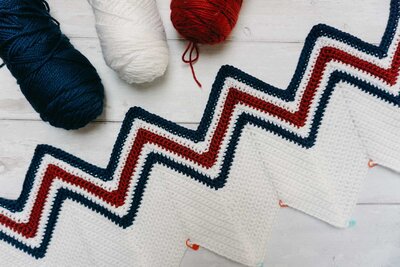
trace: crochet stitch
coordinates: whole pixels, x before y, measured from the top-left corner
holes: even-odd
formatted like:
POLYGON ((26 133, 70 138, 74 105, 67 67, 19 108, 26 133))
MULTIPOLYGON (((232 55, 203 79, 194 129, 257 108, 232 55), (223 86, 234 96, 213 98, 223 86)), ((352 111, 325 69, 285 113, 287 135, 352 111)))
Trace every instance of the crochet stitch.
MULTIPOLYGON (((325 25, 316 25, 307 38, 295 73, 287 89, 282 91, 230 66, 223 66, 217 76, 203 117, 197 130, 187 129, 136 107, 127 113, 108 165, 105 169, 94 166, 60 150, 44 145, 38 146, 27 174, 22 193, 17 200, 0 199, 0 238, 21 250, 15 250, 4 242, 0 244, 0 260, 11 265, 55 265, 66 257, 54 248, 62 246, 79 255, 86 255, 98 265, 177 266, 183 254, 186 238, 219 254, 244 264, 254 266, 263 259, 267 238, 277 213, 279 198, 291 206, 336 226, 344 227, 347 223, 366 173, 369 159, 400 172, 400 148, 396 136, 400 126, 398 73, 400 65, 399 0, 392 0, 388 25, 379 47, 366 43, 357 38, 325 25), (73 242, 73 237, 84 240, 82 247, 73 242), (90 213, 86 207, 102 215, 90 213)), ((85 265, 89 262, 73 262, 74 265, 85 265)))

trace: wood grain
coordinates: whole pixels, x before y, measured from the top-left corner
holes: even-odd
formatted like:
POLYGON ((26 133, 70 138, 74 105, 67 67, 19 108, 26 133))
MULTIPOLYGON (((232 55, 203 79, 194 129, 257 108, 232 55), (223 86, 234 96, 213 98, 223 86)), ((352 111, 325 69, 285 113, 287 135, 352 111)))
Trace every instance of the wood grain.
MULTIPOLYGON (((235 41, 264 42, 302 42, 309 31, 315 24, 324 23, 344 30, 370 42, 379 42, 386 25, 389 9, 389 0, 267 0, 246 0, 243 5, 238 23, 230 38, 235 41)), ((97 37, 94 25, 94 20, 90 6, 87 1, 77 0, 62 1, 58 0, 49 1, 54 16, 61 21, 64 32, 70 37, 97 37)), ((165 26, 168 39, 180 39, 170 21, 170 1, 162 0, 156 0, 165 26)))
MULTIPOLYGON (((202 48, 200 61, 195 66, 197 74, 203 85, 203 89, 198 88, 193 79, 188 66, 181 62, 180 54, 184 49, 184 43, 177 40, 169 41, 171 53, 169 69, 164 77, 151 84, 131 86, 119 79, 115 72, 107 67, 102 57, 100 46, 97 39, 87 38, 73 38, 73 42, 80 51, 85 54, 97 69, 103 81, 106 91, 106 100, 105 113, 98 120, 105 121, 121 121, 129 108, 133 106, 140 106, 152 112, 176 122, 199 122, 203 112, 213 82, 218 69, 224 64, 234 65, 259 78, 281 87, 286 87, 294 71, 302 45, 288 43, 280 44, 274 43, 228 42, 219 46, 206 46, 202 48)), ((0 72, 0 79, 2 83, 2 90, 0 90, 0 119, 39 119, 39 117, 26 101, 14 79, 5 67, 0 72)))
MULTIPOLYGON (((400 262, 400 231, 396 230, 400 227, 400 207, 396 205, 385 206, 367 205, 358 205, 355 210, 352 225, 345 229, 337 229, 297 211, 290 209, 284 209, 280 212, 269 243, 267 247, 265 261, 260 263, 258 267, 295 267, 299 266, 316 267, 398 267, 400 262)), ((182 262, 181 267, 204 266, 211 266, 240 267, 241 265, 215 255, 201 247, 199 251, 188 250, 182 262)))

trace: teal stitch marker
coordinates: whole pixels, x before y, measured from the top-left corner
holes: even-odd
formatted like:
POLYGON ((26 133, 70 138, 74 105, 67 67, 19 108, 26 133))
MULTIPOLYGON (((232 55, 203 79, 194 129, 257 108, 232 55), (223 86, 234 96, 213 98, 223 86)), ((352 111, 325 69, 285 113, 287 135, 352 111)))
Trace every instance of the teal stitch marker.
POLYGON ((353 219, 349 221, 348 226, 350 228, 352 228, 356 226, 356 220, 353 219))

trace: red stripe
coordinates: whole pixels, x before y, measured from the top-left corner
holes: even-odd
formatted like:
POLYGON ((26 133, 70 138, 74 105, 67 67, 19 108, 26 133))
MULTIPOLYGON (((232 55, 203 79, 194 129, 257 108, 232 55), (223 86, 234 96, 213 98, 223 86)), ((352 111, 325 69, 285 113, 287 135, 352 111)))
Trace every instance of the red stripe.
POLYGON ((332 61, 336 61, 344 63, 371 74, 385 81, 390 85, 394 85, 396 81, 400 64, 400 48, 397 49, 394 58, 391 69, 386 70, 332 47, 327 47, 322 49, 318 58, 310 79, 300 103, 300 107, 298 111, 293 113, 271 103, 266 102, 262 100, 233 88, 230 88, 221 116, 207 152, 199 154, 192 150, 164 137, 148 131, 144 129, 139 129, 132 148, 128 156, 122 172, 119 186, 115 191, 109 192, 77 176, 71 174, 54 165, 49 165, 45 174, 29 219, 28 223, 18 223, 3 215, 0 215, 0 223, 27 238, 32 238, 36 236, 40 219, 42 215, 44 206, 49 193, 52 182, 57 178, 70 184, 82 188, 95 196, 116 207, 123 206, 127 191, 131 182, 131 177, 137 166, 139 156, 142 149, 145 144, 155 144, 186 159, 193 161, 207 168, 211 167, 215 164, 223 139, 225 135, 235 107, 239 103, 252 107, 260 111, 273 115, 298 127, 304 126, 311 103, 321 80, 326 64, 332 61))

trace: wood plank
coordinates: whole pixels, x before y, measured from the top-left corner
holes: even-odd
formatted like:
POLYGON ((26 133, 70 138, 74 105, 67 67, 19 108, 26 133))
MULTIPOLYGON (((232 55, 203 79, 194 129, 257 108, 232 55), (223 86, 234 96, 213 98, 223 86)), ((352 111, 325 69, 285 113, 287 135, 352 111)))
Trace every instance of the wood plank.
MULTIPOLYGON (((230 39, 237 41, 289 42, 302 42, 313 25, 320 23, 325 23, 359 36, 371 42, 379 42, 386 24, 389 10, 389 0, 336 0, 332 1, 314 0, 267 0, 245 1, 236 27, 230 39)), ((87 1, 77 0, 62 1, 58 0, 49 0, 53 15, 62 23, 62 27, 66 34, 72 37, 96 37, 93 15, 91 8, 87 1)), ((164 22, 168 39, 175 39, 179 38, 170 20, 170 1, 157 0, 161 16, 164 22)))
POLYGON ((311 267, 352 266, 380 266, 391 267, 400 266, 400 233, 399 229, 400 221, 400 205, 391 206, 357 206, 354 214, 355 226, 345 229, 338 229, 291 209, 284 209, 279 213, 277 223, 272 233, 271 241, 268 245, 266 260, 263 266, 307 266, 311 267))
MULTIPOLYGON (((201 48, 201 58, 195 66, 196 72, 203 85, 203 89, 198 88, 193 79, 189 66, 183 63, 180 56, 184 48, 184 43, 176 40, 170 42, 171 55, 169 68, 165 76, 151 84, 131 86, 119 79, 116 73, 107 67, 102 57, 100 46, 97 39, 78 38, 72 40, 76 47, 85 54, 97 69, 103 81, 106 91, 106 101, 105 112, 99 120, 114 121, 121 121, 129 107, 140 106, 154 113, 176 122, 199 122, 206 104, 212 83, 219 68, 224 64, 230 64, 240 68, 253 75, 278 86, 286 87, 292 76, 297 63, 298 57, 302 48, 302 44, 292 44, 228 42, 220 46, 206 46, 201 48)), ((0 71, 0 80, 2 84, 0 92, 0 119, 39 119, 39 117, 26 100, 20 91, 19 87, 7 69, 3 67, 0 71)))
MULTIPOLYGON (((33 154, 35 147, 39 144, 49 144, 62 149, 98 166, 106 166, 107 163, 121 125, 120 123, 92 123, 86 128, 81 130, 68 132, 63 130, 57 129, 39 121, 0 121, 0 126, 2 138, 0 138, 0 185, 0 196, 11 198, 18 197, 23 180, 33 154)), ((398 191, 400 187, 400 175, 379 167, 370 170, 364 189, 359 199, 359 203, 364 204, 368 203, 379 204, 400 204, 400 195, 398 191)), ((185 127, 196 128, 197 124, 184 124, 185 127)))
MULTIPOLYGON (((400 265, 400 233, 398 229, 400 222, 400 206, 357 206, 354 216, 355 220, 355 225, 347 229, 338 229, 291 209, 284 209, 279 213, 277 223, 268 244, 266 256, 264 263, 259 263, 259 267, 269 266, 280 267, 304 266, 311 267, 356 267, 360 266, 371 267, 395 267, 400 265)), ((241 265, 218 256, 203 248, 197 251, 188 249, 182 262, 181 267, 202 266, 211 266, 240 267, 241 265)))
POLYGON ((359 203, 363 204, 380 203, 385 203, 400 204, 400 196, 399 192, 400 188, 400 174, 385 168, 378 166, 369 171, 368 175, 367 180, 361 193, 359 199, 359 203))

